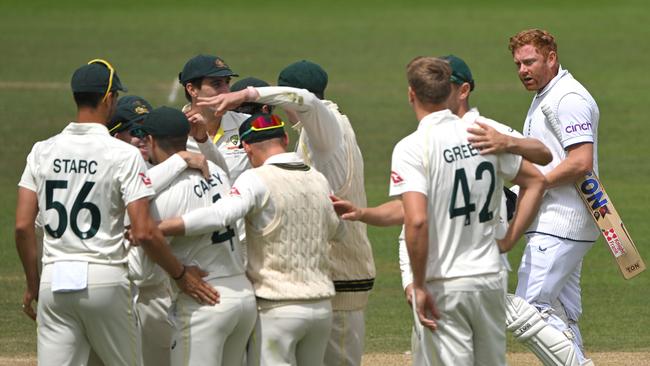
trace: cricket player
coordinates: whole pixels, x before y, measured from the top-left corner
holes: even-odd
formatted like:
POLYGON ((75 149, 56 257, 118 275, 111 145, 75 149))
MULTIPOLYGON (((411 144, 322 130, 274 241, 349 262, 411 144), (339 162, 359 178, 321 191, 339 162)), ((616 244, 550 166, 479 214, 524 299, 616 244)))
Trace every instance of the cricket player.
POLYGON ((250 167, 246 154, 239 146, 239 140, 238 129, 241 124, 249 115, 235 112, 229 112, 217 117, 210 108, 197 106, 198 97, 213 97, 223 93, 228 93, 231 78, 238 76, 220 57, 208 55, 198 55, 187 61, 179 75, 179 81, 184 87, 186 99, 190 103, 183 108, 190 122, 205 124, 205 133, 190 133, 197 144, 190 140, 189 150, 194 150, 198 149, 210 159, 213 155, 206 152, 205 144, 210 143, 215 144, 224 159, 225 167, 217 160, 217 164, 229 174, 230 179, 234 181, 242 172, 250 167))
MULTIPOLYGON (((217 110, 217 115, 246 102, 254 102, 278 106, 284 109, 300 135, 296 153, 308 164, 312 165, 325 176, 336 195, 363 207, 367 206, 363 172, 363 158, 350 122, 336 104, 323 98, 329 77, 322 67, 312 62, 303 60, 290 65, 281 71, 278 78, 278 87, 251 87, 238 92, 205 99, 199 105, 211 106, 217 110)), ((325 365, 360 365, 365 337, 365 311, 370 291, 374 285, 375 269, 372 251, 364 223, 354 221, 348 228, 346 236, 340 240, 332 243, 332 275, 337 293, 332 302, 334 312, 332 330, 325 357, 325 365)))
POLYGON ((598 172, 597 147, 597 133, 599 118, 599 111, 596 103, 588 91, 565 69, 560 66, 555 39, 548 31, 537 29, 523 30, 509 39, 509 44, 520 80, 526 89, 535 93, 524 123, 524 134, 541 140, 552 152, 553 160, 548 166, 537 166, 546 177, 549 186, 538 215, 526 232, 527 243, 519 271, 519 279, 516 294, 524 298, 544 315, 546 321, 569 336, 575 345, 579 360, 583 365, 592 363, 585 356, 578 321, 582 312, 580 285, 580 276, 583 257, 592 246, 599 234, 598 229, 574 187, 574 183, 590 171, 598 172), (550 129, 541 110, 542 105, 548 105, 558 117, 562 125, 562 142, 557 141, 550 129), (562 319, 566 315, 567 323, 562 319))
POLYGON ((245 217, 248 245, 247 275, 253 284, 258 304, 259 317, 254 336, 250 340, 247 361, 249 365, 321 365, 323 359, 332 321, 331 299, 335 292, 330 276, 329 241, 342 234, 340 223, 328 198, 329 186, 324 176, 304 163, 295 153, 285 153, 288 140, 283 128, 284 124, 276 115, 262 114, 252 116, 241 125, 239 132, 243 146, 254 168, 243 173, 235 182, 229 196, 217 201, 212 207, 196 210, 177 218, 163 221, 160 226, 166 234, 178 234, 193 235, 223 228, 241 217, 245 217))
POLYGON ((420 123, 417 130, 396 145, 392 160, 390 194, 401 198, 404 209, 405 236, 413 273, 414 299, 416 312, 420 322, 428 329, 423 332, 419 351, 428 357, 418 357, 428 364, 461 365, 487 364, 492 365, 505 365, 505 293, 503 287, 503 273, 495 238, 501 206, 503 179, 511 180, 521 186, 517 210, 504 239, 499 242, 499 247, 506 248, 514 242, 532 220, 541 200, 545 184, 544 178, 534 166, 517 155, 509 153, 482 155, 469 143, 467 129, 472 125, 447 110, 451 87, 451 68, 445 60, 429 57, 417 57, 407 67, 409 101, 420 123))
MULTIPOLYGON (((200 305, 184 294, 176 294, 172 310, 172 317, 175 324, 174 338, 167 346, 171 346, 171 365, 236 365, 242 363, 246 343, 255 323, 257 313, 253 288, 244 273, 243 263, 239 251, 238 238, 233 228, 227 226, 224 230, 212 232, 197 236, 180 236, 171 238, 170 243, 173 252, 183 263, 196 265, 208 273, 205 280, 220 293, 220 303, 215 306, 200 305)), ((159 218, 167 218, 179 216, 194 209, 211 206, 213 202, 227 195, 230 190, 230 185, 225 172, 210 161, 209 166, 210 175, 207 179, 196 170, 187 169, 174 179, 169 186, 159 190, 152 204, 152 213, 159 218)), ((145 139, 153 163, 159 165, 185 149, 190 125, 185 115, 180 111, 162 106, 148 114, 141 126, 137 127, 145 139)))
POLYGON ((70 123, 60 134, 35 144, 27 159, 27 164, 19 184, 16 218, 16 246, 26 274, 27 287, 23 300, 24 311, 38 322, 38 365, 81 365, 87 362, 91 345, 106 365, 139 365, 141 361, 136 323, 133 314, 125 248, 123 244, 124 212, 130 216, 132 237, 176 282, 179 287, 199 301, 215 305, 219 294, 201 279, 202 273, 197 267, 185 267, 171 253, 149 215, 149 197, 153 195, 145 165, 136 148, 110 136, 106 126, 115 110, 118 92, 125 89, 112 66, 104 60, 94 60, 74 71, 71 85, 77 107, 77 122, 70 123), (34 220, 40 210, 45 232, 43 246, 43 270, 39 280, 37 264, 34 220), (31 303, 38 298, 38 311, 34 311, 31 303))

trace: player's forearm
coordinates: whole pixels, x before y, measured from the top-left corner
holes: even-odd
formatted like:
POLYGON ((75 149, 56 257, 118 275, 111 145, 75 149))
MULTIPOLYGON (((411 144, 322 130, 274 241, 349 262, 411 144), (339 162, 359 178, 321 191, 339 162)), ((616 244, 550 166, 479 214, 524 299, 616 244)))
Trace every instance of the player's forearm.
POLYGON ((201 153, 205 156, 207 160, 211 161, 222 169, 229 175, 230 175, 228 166, 225 159, 214 143, 212 143, 209 139, 204 142, 197 142, 198 147, 201 153))
POLYGON ((390 226, 402 225, 404 221, 404 215, 403 206, 401 200, 392 200, 376 207, 362 208, 360 210, 360 221, 370 225, 383 227, 390 226))
POLYGON ((428 229, 426 221, 416 221, 405 224, 406 244, 409 256, 413 278, 413 283, 416 287, 421 288, 424 286, 426 278, 426 266, 428 258, 428 229))
POLYGON ((33 225, 31 225, 31 229, 28 227, 17 227, 15 233, 16 248, 24 270, 27 286, 31 290, 37 294, 40 280, 38 270, 38 254, 35 229, 33 225))
POLYGON ((412 284, 413 280, 413 276, 409 257, 406 245, 404 238, 401 235, 398 241, 399 241, 399 245, 398 253, 402 284, 403 288, 406 289, 408 285, 412 284))
POLYGON ((550 172, 545 175, 548 182, 548 188, 551 188, 568 184, 572 185, 586 174, 592 170, 592 165, 573 159, 568 158, 564 160, 550 172))
POLYGON ((539 140, 532 138, 520 138, 509 136, 509 142, 507 146, 507 152, 519 155, 532 162, 539 165, 546 165, 552 161, 553 157, 549 149, 539 140))

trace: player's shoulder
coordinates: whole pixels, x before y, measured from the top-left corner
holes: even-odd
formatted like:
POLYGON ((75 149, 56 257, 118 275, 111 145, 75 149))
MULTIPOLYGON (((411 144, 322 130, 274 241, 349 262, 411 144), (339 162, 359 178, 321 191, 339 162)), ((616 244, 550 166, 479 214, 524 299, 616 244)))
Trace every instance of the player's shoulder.
POLYGON ((522 137, 523 136, 520 132, 509 126, 505 124, 483 116, 478 116, 477 121, 488 125, 492 127, 501 133, 511 135, 518 137, 522 137))

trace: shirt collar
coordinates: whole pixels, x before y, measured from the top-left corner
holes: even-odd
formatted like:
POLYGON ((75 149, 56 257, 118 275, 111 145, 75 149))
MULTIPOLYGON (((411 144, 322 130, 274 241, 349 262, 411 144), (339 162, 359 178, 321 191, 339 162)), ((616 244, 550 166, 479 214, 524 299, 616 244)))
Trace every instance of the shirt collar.
POLYGON ((104 124, 93 122, 87 122, 81 123, 75 122, 71 122, 64 128, 63 133, 76 135, 89 134, 105 135, 109 135, 108 129, 104 124))
POLYGON ((265 165, 277 163, 304 163, 304 162, 296 153, 292 152, 287 152, 285 153, 277 154, 270 157, 264 162, 264 166, 265 165))
POLYGON ((543 96, 561 79, 565 76, 569 74, 568 70, 563 69, 560 64, 559 68, 558 73, 542 90, 537 93, 535 97, 539 98, 543 96))
POLYGON ((421 119, 418 125, 418 129, 426 124, 432 123, 436 124, 451 117, 452 118, 459 118, 453 114, 448 108, 443 110, 437 111, 427 115, 421 119))

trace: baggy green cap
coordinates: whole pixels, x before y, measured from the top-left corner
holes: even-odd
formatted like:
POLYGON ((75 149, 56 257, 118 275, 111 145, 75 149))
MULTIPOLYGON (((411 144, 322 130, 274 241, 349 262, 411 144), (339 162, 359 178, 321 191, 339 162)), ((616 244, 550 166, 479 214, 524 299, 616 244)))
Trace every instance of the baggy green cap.
POLYGON ((154 137, 176 137, 187 136, 190 130, 190 125, 188 120, 184 113, 179 110, 170 107, 162 106, 148 113, 141 124, 134 128, 134 130, 138 130, 143 132, 143 135, 150 135, 154 137))
POLYGON ((150 103, 143 98, 138 96, 130 95, 119 98, 116 108, 116 111, 107 127, 111 134, 121 132, 130 129, 134 123, 141 122, 153 109, 150 103))
POLYGON ((231 85, 230 90, 232 92, 240 91, 247 88, 248 86, 257 87, 266 87, 271 86, 263 80, 253 77, 247 77, 242 79, 241 79, 231 85))
POLYGON ((452 71, 451 81, 456 84, 461 84, 465 82, 470 83, 470 91, 473 91, 475 86, 471 71, 465 61, 458 57, 454 55, 448 55, 440 57, 441 59, 446 60, 450 64, 452 71))
POLYGON ((190 81, 198 78, 209 77, 223 77, 232 76, 236 77, 240 75, 234 73, 224 61, 224 60, 216 56, 206 55, 198 55, 187 61, 179 75, 179 81, 182 85, 186 85, 190 81))
POLYGON ((74 93, 83 92, 106 93, 109 91, 129 91, 122 84, 117 74, 109 63, 103 60, 94 60, 90 63, 80 67, 74 72, 71 81, 71 88, 74 93), (111 79, 111 70, 113 70, 113 74, 111 79))
POLYGON ((289 65, 280 72, 278 79, 278 85, 306 89, 311 92, 322 98, 328 82, 328 76, 324 69, 319 65, 310 61, 302 60, 289 65))

